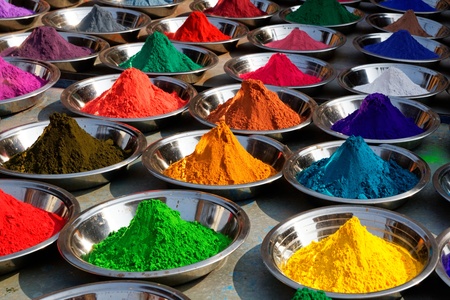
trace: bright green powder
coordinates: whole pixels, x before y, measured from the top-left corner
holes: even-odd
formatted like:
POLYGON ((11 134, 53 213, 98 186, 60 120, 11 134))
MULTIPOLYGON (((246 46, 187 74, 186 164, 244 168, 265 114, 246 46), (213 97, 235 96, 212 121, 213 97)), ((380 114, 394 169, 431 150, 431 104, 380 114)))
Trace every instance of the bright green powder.
POLYGON ((200 69, 204 67, 191 60, 188 56, 176 49, 167 37, 163 34, 157 31, 147 37, 145 42, 141 50, 126 61, 118 65, 123 68, 128 68, 133 67, 145 72, 163 73, 186 72, 200 69))
POLYGON ((133 272, 165 270, 189 265, 206 259, 215 255, 223 250, 231 243, 231 239, 225 235, 203 225, 196 221, 186 221, 181 218, 179 212, 170 208, 164 203, 158 200, 151 199, 140 202, 137 208, 135 217, 131 221, 128 227, 124 227, 115 232, 110 233, 108 237, 94 246, 92 250, 84 259, 88 262, 103 268, 133 272))
POLYGON ((306 0, 298 9, 286 15, 286 19, 290 21, 302 24, 317 25, 321 26, 338 25, 353 22, 359 19, 360 17, 350 12, 336 0, 306 0))
POLYGON ((331 300, 325 293, 324 291, 318 290, 317 291, 306 288, 300 288, 296 290, 296 292, 291 300, 331 300))

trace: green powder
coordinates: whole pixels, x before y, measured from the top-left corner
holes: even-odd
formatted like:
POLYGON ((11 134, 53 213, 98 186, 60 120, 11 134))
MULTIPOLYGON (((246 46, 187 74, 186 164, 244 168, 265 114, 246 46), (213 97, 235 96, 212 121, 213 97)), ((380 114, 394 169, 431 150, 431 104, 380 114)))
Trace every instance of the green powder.
POLYGON ((147 37, 145 42, 141 50, 126 61, 118 65, 123 68, 128 68, 133 67, 145 72, 165 73, 182 72, 186 72, 200 69, 204 67, 191 60, 188 56, 176 49, 167 37, 163 34, 157 31, 147 37))
POLYGON ((95 245, 90 253, 83 258, 88 262, 103 268, 133 272, 165 270, 189 265, 204 260, 217 254, 227 247, 231 242, 230 238, 203 225, 196 221, 186 221, 181 218, 179 212, 170 208, 164 203, 155 199, 141 201, 136 209, 136 214, 128 226, 111 233, 107 238, 95 245))
POLYGON ((306 288, 300 288, 296 290, 296 292, 291 300, 331 300, 325 293, 324 291, 318 290, 317 291, 306 288))
POLYGON ((359 19, 359 16, 351 13, 342 5, 336 0, 306 0, 298 9, 286 15, 286 19, 292 22, 304 24, 325 26, 334 25, 338 25, 353 22, 359 19))

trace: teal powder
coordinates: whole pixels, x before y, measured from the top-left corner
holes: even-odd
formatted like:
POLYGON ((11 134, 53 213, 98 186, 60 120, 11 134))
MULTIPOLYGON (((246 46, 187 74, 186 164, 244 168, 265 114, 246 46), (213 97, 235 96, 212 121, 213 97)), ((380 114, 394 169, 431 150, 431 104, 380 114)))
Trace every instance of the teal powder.
POLYGON ((358 136, 351 136, 328 158, 324 158, 315 162, 309 167, 296 174, 296 179, 306 187, 323 194, 342 198, 357 199, 373 199, 389 197, 408 191, 418 183, 419 179, 416 175, 401 167, 393 160, 386 161, 379 157, 366 143, 362 137, 358 136))

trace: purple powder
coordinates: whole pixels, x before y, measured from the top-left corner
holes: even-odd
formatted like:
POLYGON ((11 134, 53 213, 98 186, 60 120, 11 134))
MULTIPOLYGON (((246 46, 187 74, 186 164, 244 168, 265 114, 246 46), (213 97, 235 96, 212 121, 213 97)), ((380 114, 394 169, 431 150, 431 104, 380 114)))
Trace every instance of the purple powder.
POLYGON ((366 96, 358 109, 346 117, 338 121, 331 126, 332 130, 339 132, 348 136, 354 135, 369 139, 395 139, 408 137, 420 134, 425 131, 416 125, 413 119, 404 116, 400 110, 392 104, 390 100, 386 95, 379 93, 374 93, 366 96))
POLYGON ((26 16, 33 15, 35 12, 32 10, 27 9, 23 7, 19 7, 9 3, 4 0, 0 0, 0 18, 12 18, 26 16))
POLYGON ((92 54, 93 50, 86 47, 81 47, 70 43, 61 36, 53 27, 47 26, 40 26, 35 28, 34 28, 30 35, 17 47, 12 47, 1 52, 0 56, 16 56, 47 61, 61 60, 82 57, 92 54))
POLYGON ((443 256, 442 259, 443 266, 448 276, 450 277, 450 254, 447 254, 443 256))

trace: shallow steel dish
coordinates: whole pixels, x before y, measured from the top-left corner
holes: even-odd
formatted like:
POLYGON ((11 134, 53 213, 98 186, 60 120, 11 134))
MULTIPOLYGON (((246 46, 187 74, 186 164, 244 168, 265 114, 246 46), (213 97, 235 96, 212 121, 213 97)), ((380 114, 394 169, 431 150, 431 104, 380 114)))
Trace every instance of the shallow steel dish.
POLYGON ((437 243, 433 235, 426 227, 414 220, 400 213, 380 208, 355 205, 341 205, 314 209, 303 212, 281 222, 272 229, 263 240, 261 247, 261 255, 265 265, 273 276, 286 285, 294 289, 303 288, 301 284, 290 279, 281 270, 281 265, 289 259, 295 251, 308 245, 313 241, 319 241, 335 232, 349 219, 354 216, 358 217, 361 223, 371 233, 390 242, 405 248, 415 258, 424 264, 423 270, 416 276, 407 282, 394 288, 370 293, 351 294, 343 293, 326 292, 327 296, 334 299, 397 299, 400 292, 408 289, 420 283, 432 273, 438 261, 438 254, 437 243))
POLYGON ((141 161, 152 175, 174 187, 200 190, 213 193, 235 201, 251 198, 260 193, 266 187, 282 177, 282 168, 284 164, 291 152, 288 147, 278 141, 268 137, 260 135, 252 135, 248 136, 240 135, 235 135, 239 142, 251 155, 272 166, 276 169, 277 173, 269 178, 255 182, 243 184, 229 185, 214 185, 196 184, 177 180, 163 174, 164 170, 168 168, 170 164, 177 161, 194 152, 196 146, 198 142, 205 133, 209 132, 209 130, 198 130, 175 134, 161 139, 149 145, 142 155, 141 161))
MULTIPOLYGON (((68 222, 80 212, 80 206, 76 198, 67 191, 51 184, 31 180, 9 179, 0 179, 0 189, 7 194, 11 195, 18 200, 29 204, 33 206, 56 214, 68 222)), ((59 232, 46 240, 34 246, 24 250, 0 257, 0 275, 15 271, 34 262, 32 261, 37 258, 40 253, 39 252, 56 241, 59 235, 59 232)))
POLYGON ((433 175, 432 182, 435 189, 445 200, 450 201, 450 163, 447 163, 438 168, 433 175))
MULTIPOLYGON (((427 0, 426 3, 437 10, 429 12, 423 11, 414 11, 415 15, 433 16, 441 13, 445 11, 449 8, 449 3, 445 0, 427 0)), ((369 0, 370 2, 379 8, 386 11, 397 12, 403 13, 407 11, 404 10, 396 9, 385 6, 381 3, 385 0, 369 0)))
MULTIPOLYGON (((145 72, 149 77, 164 76, 173 77, 191 84, 200 80, 204 76, 205 72, 218 64, 218 56, 211 51, 201 47, 194 46, 177 43, 173 43, 173 45, 176 49, 190 58, 196 63, 204 67, 197 70, 184 72, 163 73, 145 72)), ((100 61, 108 67, 117 70, 122 71, 125 69, 119 66, 120 64, 126 61, 141 50, 144 44, 145 43, 131 43, 129 44, 119 45, 111 47, 101 52, 99 56, 100 61)))
POLYGON ((302 148, 292 154, 286 162, 283 171, 284 178, 294 187, 306 195, 308 200, 317 205, 347 204, 375 206, 390 209, 396 209, 405 203, 414 195, 423 189, 430 179, 431 175, 431 170, 427 163, 421 158, 411 151, 397 146, 386 144, 368 146, 380 157, 385 160, 393 159, 400 167, 408 170, 416 175, 419 179, 418 183, 410 190, 400 194, 389 197, 374 199, 353 199, 330 196, 317 192, 302 185, 296 178, 296 174, 309 167, 318 160, 329 157, 345 142, 345 140, 334 141, 321 143, 302 148))
POLYGON ((142 192, 128 195, 106 201, 87 209, 65 227, 61 233, 57 243, 60 253, 66 261, 77 268, 89 273, 105 277, 134 280, 147 280, 173 286, 193 280, 205 275, 226 263, 227 258, 245 242, 250 230, 250 221, 244 210, 238 205, 229 200, 216 195, 197 191, 179 190, 157 190, 142 192), (136 209, 140 202, 149 199, 157 199, 165 203, 171 208, 180 212, 181 218, 187 221, 196 221, 228 236, 232 239, 232 243, 221 252, 207 259, 187 266, 157 271, 130 272, 105 269, 89 263, 83 260, 82 256, 90 252, 93 245, 102 241, 112 232, 129 225, 130 221, 135 215, 136 209))
POLYGON ((58 68, 52 64, 47 62, 16 57, 5 57, 4 61, 22 70, 37 76, 48 81, 45 85, 38 89, 29 93, 9 99, 0 100, 0 116, 13 114, 29 108, 37 104, 42 98, 46 91, 56 84, 60 77, 60 72, 58 68))
POLYGON ((162 5, 146 6, 138 6, 128 5, 124 2, 120 0, 97 0, 97 2, 104 4, 108 6, 119 7, 124 7, 122 8, 130 9, 142 12, 148 15, 152 18, 163 18, 171 15, 175 13, 177 9, 180 4, 184 3, 185 0, 174 0, 170 3, 162 5))
POLYGON ((50 6, 48 2, 43 0, 4 0, 11 4, 16 6, 25 8, 34 11, 34 14, 27 16, 16 17, 10 18, 0 18, 0 33, 4 33, 17 31, 24 30, 30 28, 35 25, 38 20, 45 14, 50 10, 50 6))
POLYGON ((437 250, 439 259, 435 270, 439 277, 450 287, 450 277, 447 273, 445 268, 443 259, 449 255, 450 251, 450 228, 447 228, 437 236, 436 240, 438 244, 438 248, 437 250))
POLYGON ((130 155, 123 161, 110 166, 95 170, 75 173, 63 174, 36 174, 13 171, 4 167, 2 164, 15 154, 23 152, 33 144, 43 132, 45 127, 49 125, 49 121, 36 122, 18 126, 7 130, 0 133, 0 167, 0 174, 10 177, 36 180, 45 182, 59 186, 69 191, 91 188, 108 183, 126 169, 128 165, 140 157, 143 150, 147 145, 145 137, 140 131, 133 127, 126 124, 104 120, 89 118, 75 118, 80 127, 92 136, 98 139, 103 140, 112 139, 116 145, 123 149, 130 150, 130 155))
POLYGON ((188 108, 189 102, 197 93, 193 86, 178 79, 162 76, 149 79, 153 84, 168 93, 176 92, 179 97, 187 102, 184 106, 174 111, 161 115, 138 118, 116 118, 94 115, 81 111, 85 104, 101 95, 105 91, 110 89, 121 74, 113 74, 111 75, 97 76, 76 82, 63 90, 60 97, 61 102, 67 109, 76 114, 84 117, 88 117, 96 119, 114 121, 126 123, 134 127, 143 132, 146 132, 158 130, 165 126, 174 122, 175 118, 188 108))
POLYGON ((57 9, 66 8, 79 5, 84 1, 82 0, 46 0, 49 4, 52 10, 57 9))
MULTIPOLYGON (((203 47, 220 55, 221 54, 235 50, 240 39, 246 36, 249 30, 247 26, 241 23, 229 19, 207 16, 208 21, 223 33, 231 37, 230 39, 221 41, 209 42, 188 42, 171 39, 171 42, 203 47)), ((184 23, 189 16, 182 17, 168 18, 154 21, 147 26, 147 31, 150 35, 157 31, 163 33, 168 32, 175 33, 184 23)))
POLYGON ((293 53, 311 56, 321 59, 329 59, 335 54, 336 50, 344 45, 347 39, 346 36, 341 33, 330 28, 320 26, 296 24, 278 24, 274 25, 270 25, 255 29, 249 32, 247 36, 249 42, 254 45, 262 49, 269 51, 277 51, 287 53, 293 53), (293 50, 269 47, 266 44, 270 42, 281 40, 290 34, 295 28, 305 32, 313 39, 329 46, 325 49, 311 50, 293 50))
MULTIPOLYGON (((92 50, 92 54, 82 57, 59 60, 49 60, 48 62, 54 65, 64 72, 80 72, 90 70, 93 66, 100 52, 105 49, 109 48, 109 43, 98 37, 86 34, 67 32, 58 32, 58 34, 68 42, 74 45, 88 48, 92 50)), ((15 48, 20 46, 31 33, 32 32, 25 32, 23 33, 11 34, 0 36, 0 52, 2 55, 6 55, 15 48)))

